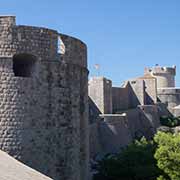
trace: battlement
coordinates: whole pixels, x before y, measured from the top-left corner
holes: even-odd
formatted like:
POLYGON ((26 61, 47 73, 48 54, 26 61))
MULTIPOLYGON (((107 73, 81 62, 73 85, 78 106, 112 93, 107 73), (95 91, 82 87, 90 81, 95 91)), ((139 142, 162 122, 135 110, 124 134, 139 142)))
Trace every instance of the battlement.
POLYGON ((149 75, 156 78, 157 80, 157 87, 160 88, 171 87, 175 87, 175 80, 176 70, 176 66, 168 67, 154 66, 156 67, 149 68, 145 68, 144 71, 145 76, 149 75))
POLYGON ((69 64, 73 64, 87 68, 87 47, 83 42, 76 38, 67 35, 61 34, 55 30, 43 27, 28 26, 22 25, 16 25, 16 16, 0 16, 0 25, 1 29, 0 40, 0 57, 12 57, 16 55, 22 54, 26 54, 31 55, 36 57, 37 61, 58 61, 62 60, 69 64))
POLYGON ((145 74, 158 75, 170 74, 175 76, 176 74, 176 66, 168 67, 164 67, 156 66, 152 68, 145 68, 144 72, 145 74))
POLYGON ((89 83, 90 85, 92 81, 92 83, 97 82, 100 83, 98 82, 103 82, 103 81, 107 83, 107 84, 110 83, 111 85, 112 81, 102 76, 94 76, 90 78, 89 83))
POLYGON ((9 26, 17 24, 16 23, 16 17, 12 15, 0 15, 0 26, 9 26))
POLYGON ((167 95, 171 95, 180 94, 180 88, 159 88, 157 89, 158 95, 166 94, 167 95))

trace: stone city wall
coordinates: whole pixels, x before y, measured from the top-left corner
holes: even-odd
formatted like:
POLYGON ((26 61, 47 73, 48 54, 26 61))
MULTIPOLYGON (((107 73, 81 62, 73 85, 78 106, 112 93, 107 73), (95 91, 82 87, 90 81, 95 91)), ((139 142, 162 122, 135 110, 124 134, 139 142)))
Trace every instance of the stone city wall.
POLYGON ((179 105, 180 103, 180 89, 178 88, 158 88, 157 91, 157 95, 160 102, 165 104, 170 112, 173 114, 173 108, 179 105))
POLYGON ((157 127, 161 126, 160 125, 159 119, 158 108, 154 105, 146 105, 142 106, 138 106, 138 107, 134 109, 130 109, 126 111, 125 110, 123 114, 106 114, 100 115, 101 119, 101 120, 91 125, 90 132, 90 142, 94 142, 90 144, 91 153, 91 157, 92 159, 99 155, 104 155, 108 153, 114 153, 118 151, 122 148, 126 146, 135 139, 145 136, 147 139, 151 139, 156 132, 157 127))
POLYGON ((0 104, 0 148, 24 163, 29 166, 51 177, 56 180, 62 179, 67 180, 85 180, 88 175, 88 159, 89 155, 88 136, 88 87, 87 82, 88 78, 86 45, 80 41, 71 37, 64 35, 60 35, 65 42, 66 50, 65 54, 60 57, 57 51, 58 45, 57 43, 59 34, 55 31, 44 28, 40 28, 25 26, 15 26, 15 17, 0 17, 0 28, 1 32, 0 39, 0 77, 1 81, 0 94, 1 103, 0 104), (27 64, 26 63, 33 60, 33 63, 27 64), (32 66, 28 69, 26 69, 27 66, 32 66))
POLYGON ((112 87, 112 101, 113 109, 113 113, 115 113, 119 111, 124 110, 129 108, 129 99, 128 86, 127 86, 123 88, 116 87, 112 87))

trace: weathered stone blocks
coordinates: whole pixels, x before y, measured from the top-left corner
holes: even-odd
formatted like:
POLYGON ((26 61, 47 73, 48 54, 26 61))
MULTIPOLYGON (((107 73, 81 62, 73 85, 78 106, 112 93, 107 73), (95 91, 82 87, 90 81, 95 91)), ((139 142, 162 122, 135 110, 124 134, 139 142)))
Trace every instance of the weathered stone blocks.
POLYGON ((88 175, 88 159, 89 155, 88 148, 88 105, 87 82, 88 78, 86 45, 77 39, 65 35, 61 35, 56 31, 45 28, 22 26, 15 26, 15 17, 0 17, 0 78, 1 82, 0 91, 0 148, 24 163, 29 166, 51 177, 56 180, 86 180, 88 175), (65 54, 61 55, 58 52, 58 37, 61 36, 66 48, 65 54), (16 63, 14 55, 20 55, 21 59, 16 58, 16 63), (19 71, 18 75, 14 73, 19 71))

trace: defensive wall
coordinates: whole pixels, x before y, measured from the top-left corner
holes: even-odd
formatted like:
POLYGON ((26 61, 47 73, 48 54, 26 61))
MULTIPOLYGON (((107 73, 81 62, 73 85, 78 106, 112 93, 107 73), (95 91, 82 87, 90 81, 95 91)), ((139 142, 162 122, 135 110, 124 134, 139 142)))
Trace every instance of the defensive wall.
POLYGON ((176 107, 179 106, 180 102, 180 88, 171 87, 173 88, 159 88, 157 89, 158 95, 158 100, 167 106, 169 111, 173 114, 176 116, 178 116, 174 114, 178 114, 177 113, 177 112, 175 113, 175 111, 178 111, 180 109, 176 107))
POLYGON ((127 110, 120 114, 104 114, 100 115, 100 119, 95 123, 90 124, 90 158, 95 159, 99 156, 106 155, 104 154, 111 153, 115 153, 117 152, 126 146, 130 143, 135 139, 138 139, 144 136, 148 139, 151 139, 156 132, 156 129, 160 126, 159 121, 159 116, 157 106, 153 105, 146 105, 142 106, 138 106, 137 108, 127 110))
POLYGON ((160 126, 159 117, 159 110, 157 104, 157 82, 155 77, 147 75, 140 77, 131 79, 125 82, 122 87, 112 87, 112 82, 104 77, 94 77, 90 79, 89 84, 89 96, 91 100, 90 107, 90 155, 91 159, 104 155, 108 153, 114 153, 120 150, 126 146, 135 139, 141 138, 144 135, 147 139, 151 139, 156 132, 156 129, 160 126), (108 107, 109 103, 113 103, 112 104, 107 111, 104 111, 104 107, 108 107))
POLYGON ((136 78, 125 81, 122 87, 112 87, 112 81, 104 77, 94 77, 89 80, 89 96, 94 103, 102 114, 110 114, 115 113, 118 111, 120 111, 135 108, 139 105, 144 105, 155 104, 157 101, 157 89, 156 80, 154 77, 148 76, 144 76, 142 77, 136 78))
POLYGON ((88 95, 87 47, 83 42, 75 38, 60 33, 55 30, 39 27, 16 25, 16 20, 14 16, 0 16, 0 78, 1 82, 0 93, 0 148, 12 156, 29 166, 49 176, 55 180, 86 180, 88 177, 89 149, 91 158, 101 154, 115 152, 129 143, 135 138, 139 138, 143 136, 151 138, 159 125, 159 116, 164 114, 165 109, 180 116, 180 106, 179 89, 175 88, 175 81, 176 67, 161 67, 157 66, 150 69, 145 69, 145 76, 128 80, 123 87, 112 87, 112 81, 103 77, 94 77, 89 82, 89 99, 88 95), (89 130, 90 132, 90 149, 89 146, 89 130), (87 125, 89 120, 90 126, 87 125))
POLYGON ((145 72, 143 76, 127 80, 121 87, 113 87, 111 80, 101 77, 93 77, 89 82, 89 97, 91 98, 90 111, 90 154, 92 159, 99 155, 116 152, 127 145, 135 139, 144 136, 148 139, 151 139, 156 132, 158 127, 160 126, 160 116, 180 116, 180 89, 174 87, 175 85, 175 81, 176 67, 164 67, 156 66, 152 68, 145 68, 145 72), (104 112, 105 107, 110 107, 105 110, 104 112), (95 116, 91 115, 93 111, 95 116), (92 110, 96 108, 96 111, 92 110))
POLYGON ((14 16, 0 16, 0 78, 1 82, 0 93, 0 148, 12 156, 29 166, 47 175, 56 180, 85 180, 88 176, 88 160, 89 156, 88 125, 88 81, 87 58, 87 48, 85 44, 77 39, 66 35, 60 34, 57 31, 41 27, 23 26, 16 25, 16 21, 14 16), (64 51, 60 53, 60 47, 64 46, 64 51))

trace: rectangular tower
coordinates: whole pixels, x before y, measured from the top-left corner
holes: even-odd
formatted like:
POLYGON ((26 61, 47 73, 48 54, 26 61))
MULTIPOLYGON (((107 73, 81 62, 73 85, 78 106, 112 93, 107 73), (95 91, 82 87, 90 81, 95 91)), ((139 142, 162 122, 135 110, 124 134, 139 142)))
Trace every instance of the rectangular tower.
POLYGON ((89 96, 95 104, 99 109, 102 114, 111 114, 112 112, 112 84, 111 80, 109 80, 103 77, 94 77, 90 79, 89 84, 89 96))

